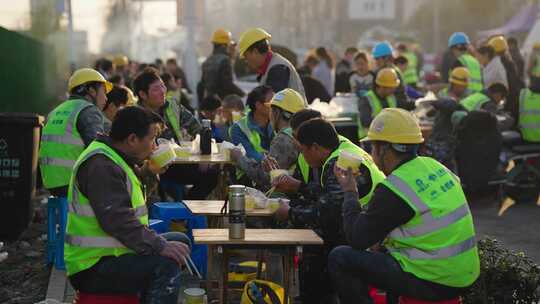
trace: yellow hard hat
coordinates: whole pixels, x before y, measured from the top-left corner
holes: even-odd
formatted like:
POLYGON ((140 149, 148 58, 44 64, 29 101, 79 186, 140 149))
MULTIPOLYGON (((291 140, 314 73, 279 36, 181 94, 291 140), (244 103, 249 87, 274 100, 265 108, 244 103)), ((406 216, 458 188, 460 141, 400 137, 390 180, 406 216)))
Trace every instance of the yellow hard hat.
POLYGON ((362 139, 362 141, 383 141, 396 144, 419 144, 424 141, 418 121, 410 112, 399 108, 385 108, 374 118, 371 124, 366 138, 362 139))
POLYGON ((540 42, 537 42, 533 44, 533 49, 536 50, 540 50, 540 42))
POLYGON ((129 64, 129 61, 127 56, 123 55, 119 55, 113 58, 113 64, 117 66, 125 66, 129 64))
POLYGON ((132 106, 137 104, 138 98, 136 97, 131 89, 125 86, 124 87, 128 94, 128 100, 126 104, 126 106, 132 106))
POLYGON ((68 91, 70 91, 74 88, 80 85, 90 82, 99 82, 104 84, 106 93, 110 92, 113 86, 113 84, 105 79, 99 72, 93 69, 89 68, 83 68, 74 72, 70 78, 68 84, 68 91))
POLYGON ((304 109, 306 104, 303 97, 296 91, 287 87, 286 89, 280 91, 274 95, 271 101, 271 106, 275 106, 293 114, 304 109))
POLYGON ((470 79, 470 74, 467 68, 463 67, 456 67, 451 71, 449 82, 454 84, 466 86, 468 85, 469 77, 470 79))
POLYGON ((229 44, 232 40, 232 36, 231 32, 222 28, 218 29, 213 33, 211 42, 217 44, 229 44))
POLYGON ((392 68, 382 68, 377 74, 375 81, 378 86, 385 87, 394 88, 399 86, 400 82, 397 72, 392 68))
POLYGON ((239 41, 239 54, 242 59, 246 50, 255 43, 264 39, 271 39, 271 35, 263 29, 261 28, 251 28, 246 31, 240 36, 239 41))
POLYGON ((494 48, 495 52, 498 54, 504 53, 508 49, 508 45, 506 39, 501 35, 493 37, 488 41, 488 45, 494 48))

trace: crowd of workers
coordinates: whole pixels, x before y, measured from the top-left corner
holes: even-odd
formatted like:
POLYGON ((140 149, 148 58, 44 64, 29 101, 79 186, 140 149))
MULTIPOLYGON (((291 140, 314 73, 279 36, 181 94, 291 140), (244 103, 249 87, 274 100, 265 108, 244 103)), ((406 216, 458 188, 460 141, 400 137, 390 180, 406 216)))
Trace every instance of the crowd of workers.
POLYGON ((233 148, 231 157, 236 167, 235 182, 265 191, 274 186, 277 193, 291 199, 276 210, 274 226, 312 229, 325 241, 323 246, 305 248, 299 264, 300 297, 303 303, 332 303, 336 294, 342 303, 371 303, 367 288, 372 285, 387 292, 388 296, 403 296, 432 301, 456 298, 476 281, 480 270, 473 220, 452 159, 452 130, 469 112, 478 111, 507 115, 512 121, 507 127, 521 130, 524 142, 540 142, 540 45, 536 45, 527 71, 531 87, 524 88, 524 67, 516 64, 515 55, 503 36, 496 36, 476 49, 466 34, 458 32, 450 36, 444 64, 448 66, 448 82, 424 87, 420 80, 421 57, 411 44, 400 44, 395 48, 387 41, 376 44, 370 53, 349 47, 336 68, 326 48, 318 48, 308 55, 300 72, 283 56, 272 50, 269 33, 259 27, 244 31, 236 45, 230 32, 219 28, 212 36, 213 52, 202 65, 202 77, 197 88, 188 89, 185 75, 174 59, 147 64, 130 63, 126 57, 99 60, 94 69, 84 68, 74 72, 68 83, 69 97, 50 113, 42 133, 39 157, 44 186, 54 195, 67 197, 69 206, 65 248, 65 258, 69 280, 78 291, 101 294, 139 294, 142 303, 176 303, 180 287, 179 266, 190 253, 190 240, 180 233, 157 234, 148 228, 148 205, 152 203, 149 194, 164 180, 192 186, 183 199, 205 199, 216 186, 218 168, 206 165, 174 165, 161 169, 148 160, 156 145, 156 138, 173 139, 178 142, 190 140, 201 131, 200 119, 211 119, 214 139, 243 145, 245 153, 233 148), (354 142, 338 134, 333 124, 307 105, 314 99, 314 88, 327 97, 339 92, 350 92, 358 96, 358 136, 361 142, 354 142), (436 117, 432 135, 424 139, 417 119, 409 112, 415 108, 414 99, 429 89, 437 92, 438 100, 432 102, 436 117), (246 94, 235 84, 232 60, 236 60, 236 46, 240 56, 256 74, 260 85, 246 94), (343 150, 364 159, 359 168, 339 169, 335 163, 343 150), (286 169, 290 173, 271 180, 269 174, 272 168, 286 169), (198 94, 199 108, 194 110, 188 99, 191 94, 198 94))

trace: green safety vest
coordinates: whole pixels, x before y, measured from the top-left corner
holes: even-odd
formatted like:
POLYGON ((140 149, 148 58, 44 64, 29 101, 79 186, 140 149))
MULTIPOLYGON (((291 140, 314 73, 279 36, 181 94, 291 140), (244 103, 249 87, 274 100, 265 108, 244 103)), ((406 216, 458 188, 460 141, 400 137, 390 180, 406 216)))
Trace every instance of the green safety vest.
POLYGON ((463 66, 467 68, 470 74, 470 77, 468 85, 468 89, 474 92, 479 92, 483 90, 482 77, 481 66, 477 59, 469 54, 464 54, 459 56, 458 60, 463 66))
MULTIPOLYGON (((372 111, 370 116, 373 118, 381 112, 383 108, 382 104, 379 98, 375 93, 374 90, 370 90, 365 96, 368 98, 370 107, 372 111)), ((367 131, 362 125, 360 119, 360 112, 357 117, 358 129, 358 139, 361 139, 367 136, 367 131)), ((386 99, 389 108, 393 108, 397 107, 397 102, 394 95, 389 95, 386 99)))
POLYGON ((525 141, 532 142, 540 142, 540 94, 534 93, 528 89, 522 89, 519 102, 520 102, 519 120, 518 122, 522 137, 525 141))
POLYGON ((478 277, 480 272, 478 251, 476 244, 473 220, 465 195, 460 184, 459 178, 437 161, 428 157, 418 157, 402 165, 395 170, 382 183, 405 201, 414 210, 415 216, 405 224, 391 231, 386 240, 385 245, 391 254, 400 264, 404 271, 412 274, 421 279, 452 287, 465 287, 471 285, 478 277))
POLYGON ((372 186, 368 194, 359 199, 360 206, 365 206, 371 198, 375 187, 385 179, 385 175, 375 164, 369 154, 346 138, 340 138, 340 144, 337 149, 333 151, 323 164, 320 176, 320 184, 324 189, 324 184, 323 179, 325 170, 327 170, 328 165, 332 159, 339 157, 340 152, 344 150, 359 156, 363 158, 364 161, 362 163, 367 167, 370 172, 371 177, 372 181, 372 186))
POLYGON ((140 181, 131 168, 114 150, 107 145, 94 140, 80 156, 75 164, 68 191, 68 216, 67 227, 64 246, 64 258, 66 265, 68 276, 92 267, 95 264, 103 257, 108 256, 120 256, 134 251, 124 246, 120 241, 103 231, 87 198, 79 191, 76 178, 76 174, 80 165, 92 156, 99 154, 105 155, 109 158, 125 172, 127 177, 126 186, 131 197, 131 202, 134 214, 144 226, 148 226, 148 218, 144 195, 140 181))
MULTIPOLYGON (((300 170, 300 173, 305 184, 309 183, 310 179, 310 167, 302 153, 300 153, 297 160, 297 166, 300 170)), ((339 141, 341 142, 345 141, 349 141, 349 139, 341 135, 338 135, 339 141)))
POLYGON ((412 52, 407 52, 403 53, 403 55, 408 60, 408 64, 407 68, 403 74, 403 79, 405 83, 409 85, 418 83, 419 78, 418 80, 418 75, 417 70, 418 60, 416 54, 412 52))
POLYGON ((485 103, 490 101, 490 98, 484 94, 480 92, 476 92, 461 100, 460 103, 464 106, 467 111, 480 110, 485 103))
POLYGON ((175 134, 177 138, 176 139, 178 142, 183 141, 183 136, 179 119, 181 111, 179 105, 173 100, 169 100, 171 101, 166 101, 168 102, 168 106, 166 108, 164 112, 164 117, 169 123, 172 127, 175 134))
MULTIPOLYGON (((248 121, 248 115, 247 115, 243 117, 236 123, 238 125, 240 129, 246 136, 255 150, 259 153, 265 153, 268 151, 262 147, 261 144, 261 138, 258 132, 254 131, 249 128, 248 121)), ((237 180, 241 178, 245 173, 239 169, 237 167, 236 172, 236 176, 237 180)))
POLYGON ((532 71, 533 76, 538 77, 540 77, 540 55, 537 55, 535 58, 535 65, 532 71))
POLYGON ((95 105, 83 99, 70 99, 57 106, 48 116, 46 124, 42 131, 39 153, 39 157, 40 169, 44 185, 47 189, 68 186, 75 162, 85 147, 82 139, 77 129, 77 122, 78 116, 82 110, 95 105))
MULTIPOLYGON (((445 88, 440 91, 439 90, 438 95, 437 93, 438 98, 449 98, 448 89, 449 88, 445 88)), ((471 92, 467 89, 466 90, 463 95, 458 101, 460 101, 469 96, 471 92)))

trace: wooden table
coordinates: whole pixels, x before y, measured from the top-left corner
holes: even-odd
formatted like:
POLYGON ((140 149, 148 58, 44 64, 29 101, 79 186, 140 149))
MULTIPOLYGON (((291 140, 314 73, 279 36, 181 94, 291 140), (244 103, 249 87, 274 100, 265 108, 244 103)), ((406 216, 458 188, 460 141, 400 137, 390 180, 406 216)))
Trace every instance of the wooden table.
MULTIPOLYGON (((202 215, 210 217, 218 217, 226 215, 220 212, 224 204, 224 200, 183 200, 184 203, 190 210, 194 215, 202 215)), ((274 212, 267 208, 262 209, 246 210, 246 216, 261 217, 268 217, 273 216, 274 212)))
MULTIPOLYGON (((227 291, 229 256, 230 251, 235 249, 278 250, 282 256, 283 270, 283 283, 285 303, 289 303, 289 287, 291 280, 291 271, 294 266, 294 256, 297 251, 301 255, 303 245, 323 245, 323 241, 314 231, 307 229, 245 229, 245 239, 229 239, 228 229, 193 229, 193 236, 196 244, 205 244, 209 246, 209 253, 211 256, 216 248, 218 252, 222 252, 221 267, 221 274, 219 282, 220 294, 220 303, 228 303, 227 291)), ((209 270, 212 264, 209 263, 209 270)))

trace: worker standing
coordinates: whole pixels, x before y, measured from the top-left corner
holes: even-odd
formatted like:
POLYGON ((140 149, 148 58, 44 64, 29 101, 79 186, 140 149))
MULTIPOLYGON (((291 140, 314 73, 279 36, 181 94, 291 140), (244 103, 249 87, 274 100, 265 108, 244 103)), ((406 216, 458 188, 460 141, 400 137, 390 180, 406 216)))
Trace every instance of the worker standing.
POLYGON ((376 76, 374 85, 372 89, 359 99, 359 114, 358 135, 359 139, 364 138, 373 118, 384 108, 394 108, 400 106, 394 94, 399 86, 401 82, 395 69, 391 68, 384 68, 378 72, 376 76))
POLYGON ((202 75, 201 82, 204 93, 200 97, 201 99, 207 96, 218 95, 221 99, 230 94, 236 94, 243 97, 245 94, 234 82, 233 72, 231 58, 229 54, 229 49, 232 42, 232 35, 230 31, 223 29, 218 29, 213 33, 212 38, 213 50, 212 55, 207 58, 202 65, 202 75))
POLYGON ((454 32, 450 37, 448 43, 448 47, 457 59, 456 63, 454 64, 453 68, 460 66, 466 67, 470 74, 469 89, 473 92, 478 92, 483 89, 482 80, 482 74, 480 64, 477 59, 468 53, 468 49, 470 45, 470 41, 468 36, 462 32, 454 32))
POLYGON ((372 56, 375 60, 376 66, 375 79, 380 71, 386 68, 393 68, 397 73, 399 83, 395 90, 395 97, 400 103, 405 104, 407 103, 408 99, 405 88, 405 83, 402 75, 398 67, 394 63, 394 51, 392 45, 388 41, 384 41, 376 44, 372 51, 372 56))
POLYGON ((408 64, 406 69, 403 73, 403 79, 406 85, 410 86, 416 89, 417 88, 417 84, 419 80, 418 73, 418 58, 416 54, 410 50, 406 44, 402 43, 397 46, 399 53, 407 59, 408 64))
POLYGON ((346 171, 336 169, 335 174, 345 194, 343 209, 344 232, 349 245, 335 248, 329 255, 329 270, 341 304, 358 303, 373 303, 368 294, 368 284, 393 294, 428 301, 436 301, 453 299, 464 293, 479 276, 480 266, 472 215, 458 177, 434 159, 418 156, 417 151, 423 139, 419 124, 412 114, 401 109, 384 109, 374 120, 365 139, 371 141, 373 159, 377 165, 388 176, 377 187, 368 204, 367 210, 362 210, 357 203, 359 195, 354 177, 350 169, 346 171), (367 249, 382 242, 389 253, 367 249))
POLYGON ((75 161, 82 152, 100 133, 104 133, 104 118, 102 111, 106 104, 107 100, 106 94, 112 89, 113 85, 109 82, 97 71, 89 68, 85 68, 75 71, 69 80, 68 85, 69 98, 50 112, 42 132, 39 154, 40 168, 44 186, 55 196, 66 197, 69 181, 75 161))
POLYGON ((538 42, 533 44, 532 52, 531 52, 528 63, 527 74, 531 80, 534 78, 540 78, 540 42, 538 42))
POLYGON ((452 70, 450 74, 449 83, 449 87, 442 90, 438 92, 437 96, 440 98, 451 98, 457 101, 459 101, 471 94, 468 88, 470 74, 466 67, 457 67, 452 70))
POLYGON ((301 94, 305 100, 305 91, 300 77, 294 66, 284 57, 272 51, 269 41, 271 35, 262 28, 251 28, 246 31, 240 36, 239 43, 239 52, 240 58, 244 58, 251 69, 257 73, 257 78, 261 85, 269 85, 275 93, 286 88, 290 88, 301 94))

